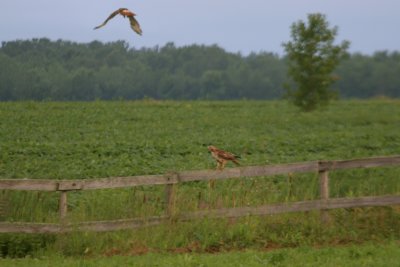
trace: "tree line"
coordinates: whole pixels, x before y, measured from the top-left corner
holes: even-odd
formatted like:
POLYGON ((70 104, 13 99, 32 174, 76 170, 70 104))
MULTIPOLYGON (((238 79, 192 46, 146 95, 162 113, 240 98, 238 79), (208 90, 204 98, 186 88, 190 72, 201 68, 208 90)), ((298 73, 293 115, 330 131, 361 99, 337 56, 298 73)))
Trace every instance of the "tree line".
MULTIPOLYGON (((46 38, 3 42, 0 49, 0 101, 29 100, 85 101, 99 99, 107 100, 120 99, 140 99, 145 98, 168 99, 277 99, 284 95, 283 85, 287 82, 287 57, 265 52, 253 53, 245 56, 238 53, 230 53, 217 46, 194 45, 178 47, 171 43, 158 47, 136 49, 131 47, 124 41, 105 43, 95 41, 88 43, 79 43, 62 40, 53 41, 46 38)), ((340 96, 347 98, 365 98, 377 96, 400 97, 400 52, 381 51, 370 55, 355 53, 341 63, 334 72, 338 79, 333 85, 333 89, 337 90, 340 96)))

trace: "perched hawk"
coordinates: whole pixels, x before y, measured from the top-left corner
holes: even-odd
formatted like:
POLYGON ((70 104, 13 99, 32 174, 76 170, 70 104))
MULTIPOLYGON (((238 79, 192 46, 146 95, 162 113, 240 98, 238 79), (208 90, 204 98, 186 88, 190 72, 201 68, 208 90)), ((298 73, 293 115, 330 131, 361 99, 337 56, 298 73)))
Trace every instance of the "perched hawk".
POLYGON ((225 165, 228 161, 232 161, 233 162, 237 165, 240 165, 236 158, 240 158, 230 153, 219 149, 214 146, 210 145, 209 147, 208 145, 208 150, 210 151, 212 156, 217 162, 217 169, 222 170, 224 169, 225 165))
POLYGON ((127 17, 129 18, 131 28, 137 33, 137 34, 142 35, 142 31, 138 22, 138 21, 133 17, 137 15, 126 8, 119 8, 119 9, 115 11, 100 25, 94 28, 95 29, 97 29, 106 25, 107 22, 114 17, 119 14, 123 16, 124 18, 127 17))

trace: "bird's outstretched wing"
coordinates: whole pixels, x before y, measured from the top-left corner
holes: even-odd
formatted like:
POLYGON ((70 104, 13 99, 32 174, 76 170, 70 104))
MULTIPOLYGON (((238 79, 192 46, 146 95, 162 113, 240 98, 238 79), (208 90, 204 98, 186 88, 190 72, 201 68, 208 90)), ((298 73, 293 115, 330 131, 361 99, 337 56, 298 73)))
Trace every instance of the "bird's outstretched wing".
POLYGON ((108 21, 113 18, 120 13, 121 9, 122 10, 126 8, 121 8, 117 10, 112 13, 111 14, 101 25, 95 27, 94 29, 97 29, 101 27, 105 26, 108 21))
POLYGON ((130 23, 131 28, 137 33, 137 34, 142 35, 142 31, 140 25, 136 19, 135 20, 134 16, 128 16, 130 23))

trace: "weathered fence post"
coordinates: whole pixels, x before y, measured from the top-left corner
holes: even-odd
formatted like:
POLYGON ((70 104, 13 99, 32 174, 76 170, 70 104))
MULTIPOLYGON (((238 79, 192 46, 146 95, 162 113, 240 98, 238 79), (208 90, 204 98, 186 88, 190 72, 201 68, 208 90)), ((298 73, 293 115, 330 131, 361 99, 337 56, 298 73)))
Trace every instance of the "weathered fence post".
POLYGON ((3 221, 5 219, 6 215, 7 206, 7 202, 4 191, 0 191, 0 221, 3 221))
POLYGON ((60 220, 61 224, 64 224, 66 222, 67 208, 67 191, 60 191, 60 199, 59 204, 60 220))
MULTIPOLYGON (((320 192, 320 197, 323 202, 326 202, 329 198, 329 174, 328 170, 319 170, 319 174, 320 192)), ((321 219, 323 223, 329 223, 330 219, 328 210, 326 209, 322 209, 321 212, 321 219)))
POLYGON ((167 216, 172 216, 174 212, 175 200, 175 184, 178 179, 178 174, 176 173, 169 173, 165 175, 166 179, 171 182, 170 184, 166 184, 165 189, 165 211, 167 216))

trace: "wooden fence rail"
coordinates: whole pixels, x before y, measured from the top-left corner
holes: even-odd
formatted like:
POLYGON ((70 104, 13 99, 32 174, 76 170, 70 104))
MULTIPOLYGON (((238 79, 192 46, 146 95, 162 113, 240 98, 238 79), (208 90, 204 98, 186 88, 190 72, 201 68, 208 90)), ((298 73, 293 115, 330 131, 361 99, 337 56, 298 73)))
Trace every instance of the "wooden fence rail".
POLYGON ((55 233, 75 231, 108 231, 124 229, 130 229, 145 226, 160 224, 172 218, 179 221, 184 221, 207 217, 211 218, 232 217, 240 217, 252 215, 265 215, 281 213, 317 210, 321 210, 321 219, 325 222, 329 221, 327 210, 339 208, 394 205, 400 204, 400 196, 381 196, 354 198, 343 198, 329 199, 329 172, 343 169, 366 168, 400 165, 400 155, 393 156, 346 160, 318 161, 261 166, 254 166, 226 169, 222 171, 211 170, 189 171, 170 173, 163 175, 156 175, 106 178, 85 180, 44 180, 22 179, 0 179, 0 190, 9 190, 60 191, 60 224, 16 223, 0 222, 0 233, 12 232, 35 233, 55 233), (256 207, 229 208, 194 212, 182 214, 175 218, 173 214, 175 184, 184 182, 197 181, 219 180, 237 178, 264 176, 293 173, 302 173, 305 172, 315 172, 320 174, 320 200, 275 204, 256 207), (108 221, 85 222, 70 225, 67 220, 67 191, 73 191, 103 189, 132 187, 144 185, 166 185, 166 212, 164 216, 108 221))
POLYGON ((0 233, 58 233, 80 231, 88 231, 97 232, 112 231, 137 228, 157 225, 171 221, 188 221, 196 219, 208 218, 212 219, 221 218, 237 218, 247 216, 263 216, 284 213, 336 209, 341 208, 386 206, 395 205, 400 205, 400 196, 374 196, 370 197, 350 198, 341 198, 331 199, 326 201, 322 200, 307 201, 266 205, 255 207, 225 208, 223 209, 199 211, 181 214, 175 218, 167 215, 150 217, 117 220, 85 222, 72 224, 28 223, 18 223, 0 222, 0 233))

